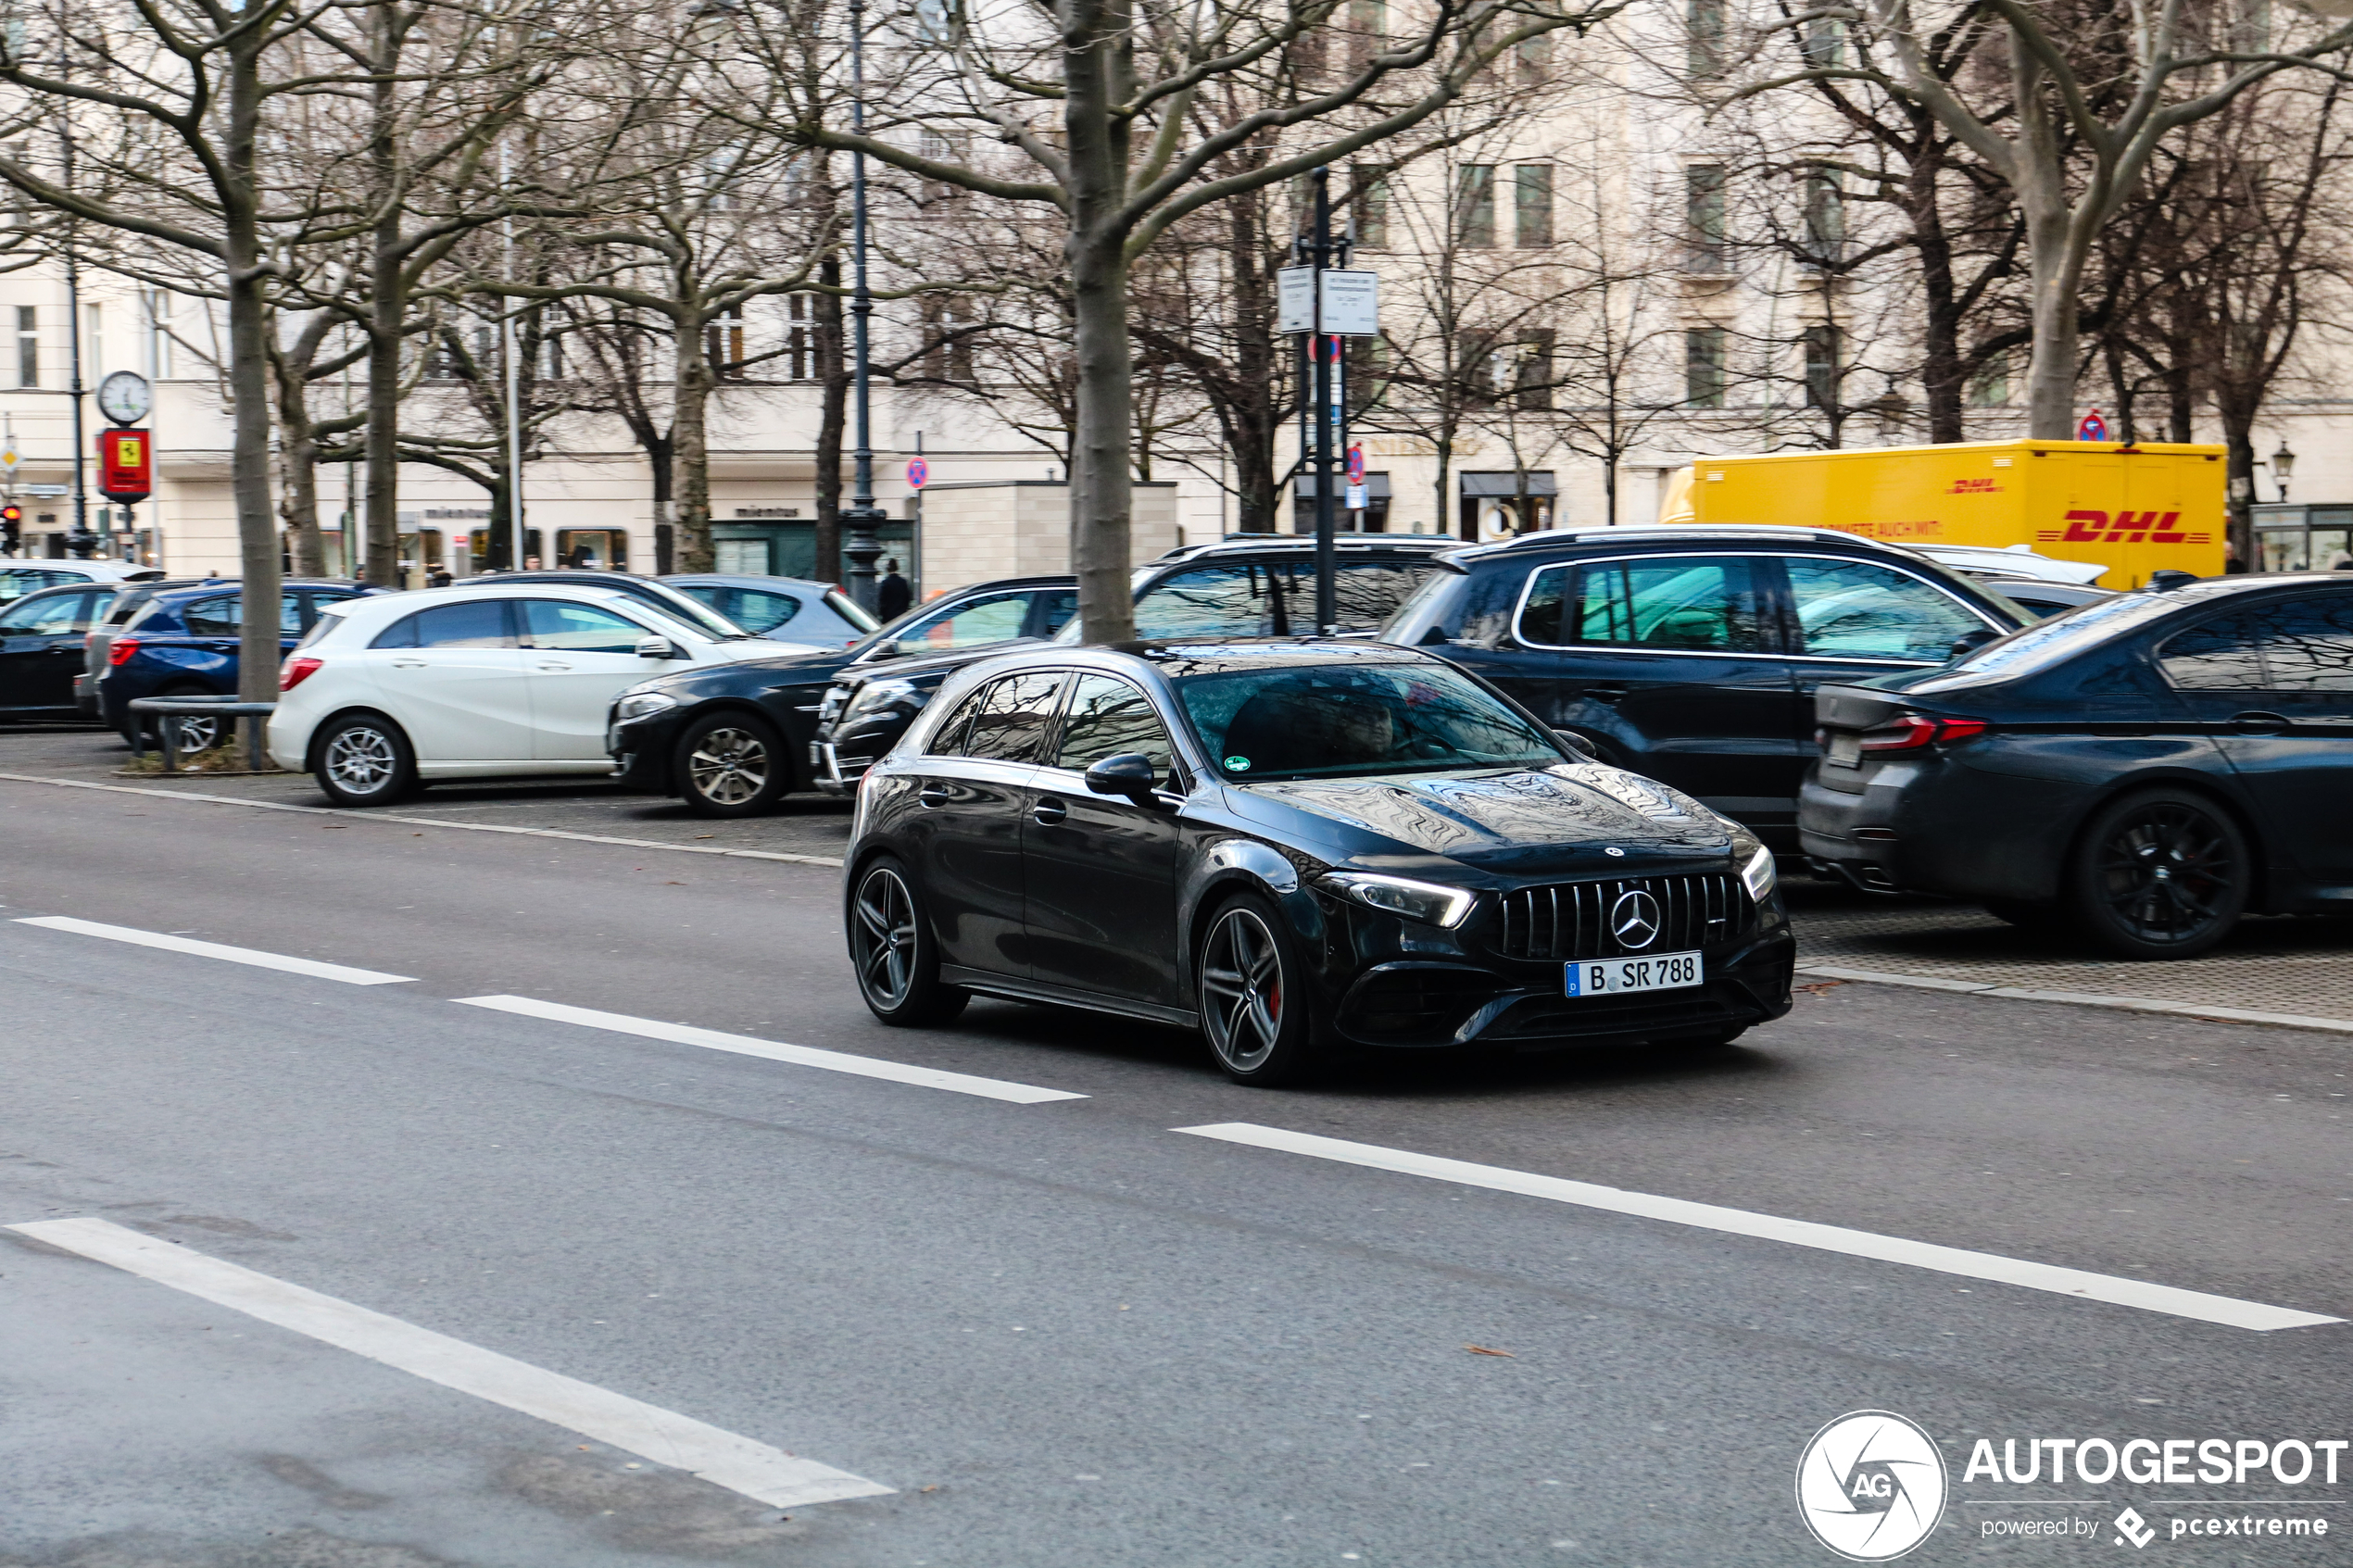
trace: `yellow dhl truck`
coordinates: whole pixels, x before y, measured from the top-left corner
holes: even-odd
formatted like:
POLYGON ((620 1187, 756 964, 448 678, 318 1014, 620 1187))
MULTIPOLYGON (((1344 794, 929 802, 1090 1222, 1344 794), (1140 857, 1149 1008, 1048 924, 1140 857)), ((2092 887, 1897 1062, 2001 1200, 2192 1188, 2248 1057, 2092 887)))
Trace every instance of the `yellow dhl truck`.
POLYGON ((2223 570, 2226 522, 2224 447, 2204 445, 2012 441, 1702 458, 1670 482, 1659 521, 1711 526, 1767 523, 1825 527, 1901 544, 2007 548, 2024 544, 2043 557, 2103 566, 2100 586, 2135 588, 2159 569, 2218 576, 2223 570))

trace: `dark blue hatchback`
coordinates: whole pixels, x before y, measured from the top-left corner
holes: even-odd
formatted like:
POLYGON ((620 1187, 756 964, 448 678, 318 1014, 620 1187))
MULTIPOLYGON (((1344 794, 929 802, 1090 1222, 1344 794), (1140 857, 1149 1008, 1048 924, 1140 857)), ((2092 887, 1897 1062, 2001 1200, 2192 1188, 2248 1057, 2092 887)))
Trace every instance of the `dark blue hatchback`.
MULTIPOLYGON (((99 704, 106 722, 136 742, 129 702, 141 697, 213 695, 234 696, 238 684, 243 594, 235 582, 213 582, 157 594, 114 638, 107 650, 108 663, 98 683, 99 704)), ((280 602, 281 652, 290 651, 316 621, 320 607, 382 591, 346 582, 296 579, 283 583, 280 602)), ((199 750, 217 740, 216 720, 197 719, 182 721, 182 746, 199 750)))

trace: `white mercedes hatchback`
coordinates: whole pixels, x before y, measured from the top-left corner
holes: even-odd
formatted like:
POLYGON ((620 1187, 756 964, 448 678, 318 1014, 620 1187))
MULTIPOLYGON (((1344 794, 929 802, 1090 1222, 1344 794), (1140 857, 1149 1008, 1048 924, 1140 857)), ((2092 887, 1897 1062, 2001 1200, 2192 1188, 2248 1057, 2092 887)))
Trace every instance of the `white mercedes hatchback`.
POLYGON ((613 767, 604 734, 608 709, 618 692, 655 674, 778 654, 777 642, 749 635, 724 638, 626 593, 592 586, 517 583, 434 589, 353 599, 326 610, 282 667, 281 697, 268 725, 269 750, 280 767, 311 773, 324 794, 341 805, 379 805, 398 799, 426 782, 477 778, 609 774, 613 767))

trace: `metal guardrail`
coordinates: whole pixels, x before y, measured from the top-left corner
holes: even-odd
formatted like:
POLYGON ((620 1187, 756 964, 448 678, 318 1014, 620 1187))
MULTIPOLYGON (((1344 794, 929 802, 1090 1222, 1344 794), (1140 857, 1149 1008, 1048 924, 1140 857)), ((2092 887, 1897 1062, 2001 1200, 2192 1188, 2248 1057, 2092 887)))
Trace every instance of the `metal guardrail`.
MULTIPOLYGON (((275 703, 245 703, 228 696, 195 696, 132 699, 127 706, 134 715, 174 716, 221 716, 244 726, 246 768, 253 771, 262 771, 264 761, 262 725, 274 710, 275 703)), ((180 725, 165 721, 155 726, 166 774, 178 771, 180 725)), ((145 726, 133 723, 134 755, 145 757, 145 726)))

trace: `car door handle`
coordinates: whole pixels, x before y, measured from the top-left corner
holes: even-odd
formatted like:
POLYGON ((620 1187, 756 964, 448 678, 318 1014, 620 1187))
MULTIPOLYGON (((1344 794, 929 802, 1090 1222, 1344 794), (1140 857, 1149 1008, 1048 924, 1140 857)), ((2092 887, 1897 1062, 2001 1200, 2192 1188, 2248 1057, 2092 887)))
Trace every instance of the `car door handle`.
POLYGON ((951 791, 943 784, 925 784, 919 791, 918 799, 920 805, 928 809, 937 809, 949 803, 951 797, 951 791))
POLYGON ((2283 715, 2263 711, 2248 711, 2234 715, 2231 721, 2232 727, 2240 734, 2276 734, 2290 727, 2290 721, 2283 715))
POLYGON ((1616 704, 1629 695, 1629 689, 1623 685, 1589 685, 1584 690, 1584 695, 1592 700, 1605 704, 1616 704))
POLYGON ((1068 814, 1068 807, 1059 799, 1047 798, 1038 802, 1032 811, 1032 820, 1040 825, 1055 825, 1064 821, 1068 814))
POLYGON ((391 667, 397 669, 420 669, 429 667, 429 662, 421 659, 395 659, 390 661, 391 667))
POLYGON ((552 671, 570 671, 573 667, 567 663, 553 661, 542 661, 537 666, 538 670, 552 671))

